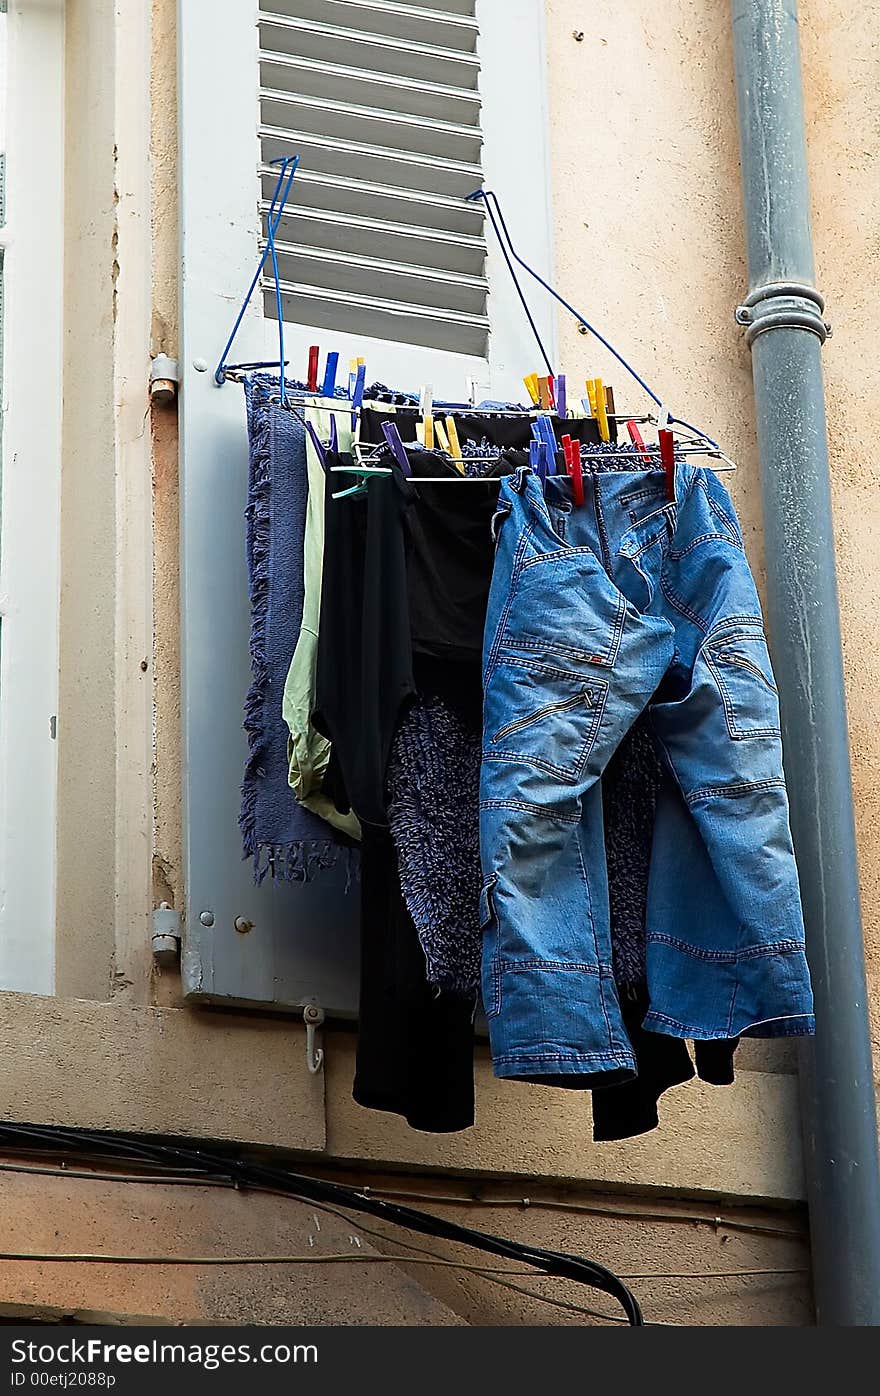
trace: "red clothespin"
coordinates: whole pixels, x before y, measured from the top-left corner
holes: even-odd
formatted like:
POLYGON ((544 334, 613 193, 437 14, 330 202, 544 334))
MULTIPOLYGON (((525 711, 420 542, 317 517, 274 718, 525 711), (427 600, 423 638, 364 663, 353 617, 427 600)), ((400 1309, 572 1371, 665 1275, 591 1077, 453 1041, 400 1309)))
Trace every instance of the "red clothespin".
POLYGON ((556 404, 556 381, 554 375, 548 375, 548 391, 551 409, 555 408, 556 404))
POLYGON ((637 447, 640 457, 647 465, 651 466, 651 457, 646 447, 643 436, 634 420, 627 420, 627 428, 631 442, 637 447))
POLYGON ((307 384, 307 389, 309 393, 317 393, 318 382, 319 346, 316 345, 309 348, 307 384))
POLYGON ((572 441, 570 435, 566 434, 561 437, 561 446, 563 451, 563 455, 566 473, 570 473, 570 452, 572 441))
POLYGON ((585 502, 580 447, 579 441, 569 440, 568 467, 572 480, 572 491, 575 504, 581 507, 585 502))
POLYGON ((661 460, 666 477, 667 497, 671 502, 675 500, 675 462, 673 433, 666 429, 661 429, 658 433, 661 460))

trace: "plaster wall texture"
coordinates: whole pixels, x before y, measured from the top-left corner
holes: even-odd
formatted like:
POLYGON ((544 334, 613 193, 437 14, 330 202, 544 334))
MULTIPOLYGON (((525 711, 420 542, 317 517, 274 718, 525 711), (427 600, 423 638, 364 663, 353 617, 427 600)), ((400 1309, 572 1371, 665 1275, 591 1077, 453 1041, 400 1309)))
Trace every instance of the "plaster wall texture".
MULTIPOLYGON (((207 1186, 153 1184, 51 1175, 51 1163, 3 1160, 4 1249, 11 1253, 167 1257, 169 1263, 152 1265, 0 1260, 0 1317, 20 1314, 79 1319, 98 1312, 122 1323, 449 1326, 580 1325, 619 1320, 620 1311, 603 1296, 575 1284, 540 1278, 525 1267, 390 1227, 384 1223, 267 1195, 207 1186), (171 1264, 170 1258, 266 1258, 252 1265, 171 1264), (424 1264, 431 1257, 470 1268, 461 1270, 424 1264), (475 1274, 472 1267, 504 1270, 504 1277, 475 1274), (339 1262, 307 1263, 328 1256, 343 1257, 339 1262)), ((468 1226, 595 1258, 628 1277, 650 1323, 799 1326, 811 1323, 806 1235, 801 1212, 768 1213, 759 1209, 711 1208, 552 1188, 524 1191, 496 1184, 481 1203, 467 1180, 452 1175, 435 1180, 401 1174, 369 1176, 373 1191, 468 1226)), ((364 1174, 340 1176, 363 1187, 364 1174)))

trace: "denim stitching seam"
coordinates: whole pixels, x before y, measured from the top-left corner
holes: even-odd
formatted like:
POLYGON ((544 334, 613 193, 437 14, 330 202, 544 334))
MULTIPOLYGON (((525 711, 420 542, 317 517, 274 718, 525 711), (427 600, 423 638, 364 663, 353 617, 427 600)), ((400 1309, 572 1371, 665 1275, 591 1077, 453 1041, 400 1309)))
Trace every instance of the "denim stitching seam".
POLYGON ((699 629, 704 635, 707 631, 707 623, 687 606, 685 602, 679 598, 669 585, 661 571, 660 580, 660 587, 670 604, 682 615, 699 629))
POLYGON ((558 812, 526 802, 512 799, 510 800, 484 800, 480 802, 480 810, 503 809, 511 809, 530 814, 549 820, 570 824, 576 827, 581 821, 581 815, 570 815, 558 812))
POLYGON ((735 964, 746 961, 764 958, 779 954, 804 953, 804 942, 800 940, 786 940, 750 946, 733 951, 710 950, 690 945, 679 938, 658 932, 648 932, 646 938, 648 944, 663 945, 681 952, 692 958, 715 964, 735 964))
POLYGON ((779 788, 785 789, 785 780, 780 777, 754 782, 741 782, 734 785, 724 786, 705 786, 685 794, 685 799, 688 804, 701 799, 719 797, 731 797, 735 798, 760 791, 779 788))

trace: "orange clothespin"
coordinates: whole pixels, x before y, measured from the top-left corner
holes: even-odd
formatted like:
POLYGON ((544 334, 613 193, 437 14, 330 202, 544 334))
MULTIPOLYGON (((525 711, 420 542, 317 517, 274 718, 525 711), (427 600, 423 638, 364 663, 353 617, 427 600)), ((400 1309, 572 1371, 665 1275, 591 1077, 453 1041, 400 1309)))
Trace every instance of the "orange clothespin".
POLYGON ((540 402, 540 406, 542 410, 550 410, 552 405, 549 376, 538 377, 538 382, 540 402))

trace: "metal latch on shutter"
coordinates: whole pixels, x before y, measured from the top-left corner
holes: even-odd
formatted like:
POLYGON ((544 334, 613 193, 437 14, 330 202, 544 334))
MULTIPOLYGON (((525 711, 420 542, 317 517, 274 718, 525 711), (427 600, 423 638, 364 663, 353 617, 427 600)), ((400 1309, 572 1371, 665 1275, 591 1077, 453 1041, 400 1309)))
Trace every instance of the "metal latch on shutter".
POLYGON ((323 1048, 317 1046, 317 1029, 325 1022, 325 1015, 323 1010, 318 1004, 312 1003, 306 1005, 303 1011, 303 1019, 306 1026, 307 1035, 306 1048, 307 1066, 310 1074, 318 1074, 322 1069, 324 1058, 323 1048))

